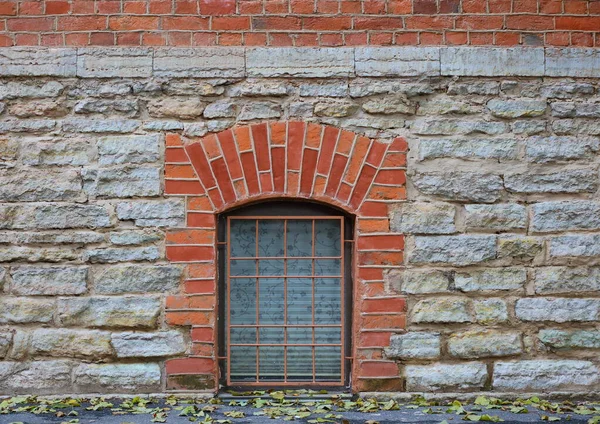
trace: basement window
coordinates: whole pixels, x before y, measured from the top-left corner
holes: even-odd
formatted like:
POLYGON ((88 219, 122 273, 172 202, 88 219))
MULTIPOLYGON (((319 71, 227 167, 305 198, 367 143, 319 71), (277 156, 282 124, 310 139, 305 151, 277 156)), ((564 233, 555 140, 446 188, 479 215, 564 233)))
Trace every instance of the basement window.
POLYGON ((227 386, 342 386, 348 383, 348 369, 351 289, 349 283, 351 258, 352 220, 339 211, 311 203, 291 202, 267 202, 243 208, 219 217, 220 318, 219 323, 222 383, 227 386))

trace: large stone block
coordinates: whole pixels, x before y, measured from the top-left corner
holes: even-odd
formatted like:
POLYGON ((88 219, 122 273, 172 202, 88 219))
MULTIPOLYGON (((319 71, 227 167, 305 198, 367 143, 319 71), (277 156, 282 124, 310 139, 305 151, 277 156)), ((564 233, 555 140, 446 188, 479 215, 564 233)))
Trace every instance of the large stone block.
POLYGON ((600 77, 600 51, 590 48, 546 48, 546 52, 545 75, 553 77, 600 77))
POLYGON ((458 323, 471 322, 472 320, 469 310, 469 299, 456 297, 444 297, 442 298, 433 298, 422 300, 416 303, 412 310, 411 322, 415 323, 458 323))
POLYGON ((354 49, 348 48, 280 48, 276 49, 268 48, 253 48, 246 51, 246 68, 248 76, 253 77, 298 77, 311 78, 348 77, 354 75, 354 49))
POLYGON ((137 166, 139 167, 128 166, 120 168, 108 168, 84 170, 83 177, 84 189, 88 194, 96 197, 121 198, 140 196, 158 196, 160 192, 161 171, 159 167, 137 166))
POLYGON ((159 266, 124 265, 122 266, 113 266, 106 268, 97 270, 94 278, 95 286, 95 292, 101 294, 136 293, 144 293, 153 292, 168 293, 179 289, 182 272, 181 267, 169 265, 159 266))
POLYGON ((121 220, 134 220, 137 226, 146 227, 150 226, 171 227, 179 226, 184 223, 185 213, 185 205, 183 199, 170 199, 168 200, 146 201, 135 201, 121 202, 117 203, 117 217, 121 220))
POLYGON ((476 48, 470 47, 447 47, 441 49, 441 74, 453 76, 544 76, 544 48, 529 48, 525 50, 521 48, 476 48))
POLYGON ((556 102, 551 104, 552 114, 554 116, 562 118, 600 118, 600 104, 596 103, 570 102, 556 102))
POLYGON ((63 131, 75 133, 106 133, 111 134, 130 133, 136 130, 140 125, 140 121, 120 119, 107 120, 80 118, 69 118, 63 121, 62 127, 63 131))
POLYGON ((0 76, 9 77, 22 77, 43 76, 66 77, 72 77, 76 75, 76 49, 70 48, 54 48, 24 47, 16 47, 12 48, 3 48, 0 52, 0 76))
POLYGON ((465 205, 466 216, 465 217, 465 224, 468 229, 481 229, 499 231, 507 231, 525 229, 527 224, 527 208, 519 204, 494 204, 492 205, 465 205))
POLYGON ((488 269, 478 270, 460 271, 456 272, 454 279, 454 287, 463 292, 490 291, 495 291, 522 290, 527 282, 527 271, 523 268, 490 268, 488 269))
POLYGON ((46 395, 72 392, 71 378, 72 364, 70 361, 60 360, 49 360, 45 361, 23 362, 0 362, 0 392, 4 394, 14 395, 18 394, 27 395, 34 393, 38 395, 46 395))
POLYGON ((410 178, 417 190, 426 195, 438 196, 445 199, 456 201, 473 201, 478 202, 491 203, 499 199, 503 186, 500 176, 491 174, 475 172, 464 172, 452 171, 454 172, 419 173, 410 178))
POLYGON ((112 344, 118 358, 164 357, 173 356, 183 354, 186 350, 186 344, 182 334, 176 331, 165 331, 157 333, 140 333, 136 332, 120 333, 113 333, 112 338, 112 344))
POLYGON ((30 232, 12 231, 10 232, 0 232, 0 243, 21 245, 28 244, 77 244, 82 245, 100 243, 105 241, 105 234, 88 231, 60 232, 30 232))
POLYGON ((151 297, 89 297, 87 298, 61 298, 58 302, 58 316, 62 325, 69 326, 97 327, 155 328, 160 311, 161 303, 159 299, 151 297))
POLYGON ((522 117, 535 117, 544 115, 547 105, 545 101, 541 100, 514 100, 492 99, 487 103, 487 107, 493 116, 501 118, 512 119, 522 117))
POLYGON ((553 237, 550 240, 550 247, 549 252, 551 257, 591 257, 600 256, 600 235, 596 234, 569 234, 561 236, 553 237))
POLYGON ((385 353, 388 358, 405 360, 410 359, 436 359, 440 357, 441 348, 440 333, 410 332, 409 333, 391 336, 390 346, 385 349, 385 353))
POLYGON ((53 300, 41 299, 35 299, 24 297, 5 297, 0 299, 0 324, 17 324, 40 323, 48 323, 52 322, 55 309, 55 303, 53 300))
POLYGON ((558 135, 574 135, 595 136, 600 135, 600 122, 597 120, 566 119, 557 119, 552 122, 552 130, 558 135))
POLYGON ((600 268, 596 267, 542 267, 535 270, 535 281, 534 288, 536 294, 567 293, 596 292, 600 291, 600 268))
POLYGON ((392 207, 390 219, 390 227, 391 231, 409 234, 447 234, 456 232, 454 221, 456 212, 454 205, 442 203, 407 203, 392 207))
POLYGON ((12 280, 11 289, 12 293, 18 295, 48 295, 52 296, 61 295, 73 295, 82 294, 87 291, 87 281, 88 267, 18 267, 11 270, 11 276, 12 280))
POLYGON ((378 77, 387 76, 434 76, 440 74, 440 47, 410 47, 358 47, 355 49, 356 73, 359 76, 378 77))
POLYGON ((439 139, 422 139, 419 144, 419 159, 424 160, 440 158, 447 158, 472 159, 474 160, 485 159, 503 160, 516 159, 518 154, 517 139, 439 139))
POLYGON ((160 158, 160 153, 161 143, 158 135, 145 135, 143 136, 114 136, 101 138, 98 143, 99 164, 104 165, 157 162, 160 158))
POLYGON ((56 81, 51 81, 43 83, 32 83, 12 82, 8 82, 4 84, 0 84, 0 100, 24 98, 30 99, 35 98, 53 98, 58 96, 64 91, 64 86, 60 83, 56 81))
POLYGON ((490 298, 486 299, 473 301, 473 309, 476 322, 483 325, 493 325, 505 322, 508 320, 508 311, 506 303, 504 300, 496 298, 490 298))
POLYGON ((162 256, 159 248, 155 246, 150 246, 146 247, 114 248, 100 248, 87 250, 84 254, 84 260, 93 263, 110 263, 144 261, 155 261, 161 258, 162 256))
POLYGON ((75 358, 79 358, 87 360, 96 360, 108 357, 113 356, 113 352, 110 342, 110 332, 95 330, 75 330, 62 328, 60 329, 38 329, 32 332, 29 350, 29 354, 35 357, 40 356, 75 358))
POLYGON ((64 141, 55 139, 49 140, 36 138, 32 139, 21 140, 20 152, 23 164, 36 166, 43 165, 71 165, 75 166, 86 165, 93 161, 94 152, 91 146, 81 140, 71 141, 64 141))
POLYGON ((453 333, 448 338, 448 351, 452 356, 462 358, 469 358, 473 359, 487 357, 495 357, 517 355, 522 353, 521 333, 515 332, 503 332, 491 330, 474 330, 458 333, 453 333))
POLYGON ((468 362, 461 364, 447 364, 437 363, 429 365, 409 365, 405 366, 406 389, 409 391, 435 391, 442 390, 446 391, 459 390, 482 390, 488 376, 486 365, 478 362, 468 362))
POLYGON ((494 235, 461 235, 457 236, 418 236, 414 237, 414 248, 409 252, 408 259, 410 263, 428 263, 449 264, 458 266, 462 266, 476 264, 495 259, 497 254, 496 249, 496 243, 497 237, 494 235))
POLYGON ((58 229, 81 228, 105 228, 113 225, 113 212, 111 207, 107 205, 86 205, 62 203, 33 204, 31 205, 18 205, 0 204, 0 228, 5 229, 23 230, 32 229, 58 229))
POLYGON ((93 48, 79 48, 77 54, 77 76, 85 78, 106 78, 123 77, 127 78, 138 77, 150 77, 152 74, 153 52, 150 48, 142 48, 138 47, 132 48, 105 48, 95 47, 93 48))
POLYGON ((221 47, 215 48, 157 48, 154 53, 153 74, 158 77, 180 78, 184 77, 201 78, 213 78, 217 76, 221 78, 237 78, 245 76, 245 66, 244 49, 233 47, 221 47))
POLYGON ((600 331, 596 330, 573 330, 551 329, 543 329, 539 331, 538 336, 539 340, 545 345, 551 348, 558 349, 600 349, 600 331))
POLYGON ((515 391, 527 391, 540 392, 594 389, 600 380, 597 366, 588 361, 550 359, 552 360, 531 360, 504 362, 498 362, 494 365, 493 380, 493 386, 494 390, 515 391))
POLYGON ((0 331, 0 359, 1 359, 5 358, 8 353, 12 343, 13 337, 13 333, 9 331, 0 331))
POLYGON ((403 293, 411 294, 434 293, 444 293, 450 291, 450 287, 452 272, 448 271, 432 270, 407 270, 398 274, 393 276, 398 278, 393 280, 390 272, 388 276, 390 286, 403 293))
POLYGON ((158 364, 149 363, 147 364, 81 364, 74 369, 74 384, 80 392, 87 393, 106 393, 117 392, 150 393, 160 391, 161 372, 158 364))
POLYGON ((127 230, 108 233, 109 242, 115 245, 123 246, 132 245, 139 245, 157 242, 164 239, 164 233, 149 229, 151 230, 127 230))
POLYGON ((56 262, 77 261, 81 259, 81 255, 76 249, 67 247, 63 248, 45 248, 31 247, 11 246, 9 247, 0 247, 0 262, 47 262, 56 262))
POLYGON ((187 98, 189 97, 159 97, 148 102, 147 106, 150 116, 155 117, 171 117, 181 119, 193 119, 202 115, 205 105, 199 98, 193 97, 187 98))
POLYGON ((526 140, 526 159, 531 162, 542 163, 570 161, 577 160, 590 161, 600 149, 600 142, 597 138, 583 137, 578 138, 561 136, 552 136, 548 137, 533 137, 526 140))
POLYGON ((591 230, 600 229, 600 203, 590 201, 578 200, 573 200, 569 201, 557 201, 537 203, 532 206, 532 213, 531 230, 538 232, 551 232, 575 230, 591 230))
POLYGON ((28 120, 16 119, 8 119, 10 120, 0 121, 0 134, 7 133, 43 133, 55 130, 57 124, 55 120, 47 119, 28 120))
POLYGON ((552 298, 526 298, 517 300, 515 307, 516 317, 523 321, 531 321, 535 322, 548 321, 562 323, 571 321, 576 322, 598 321, 600 310, 600 299, 552 298))
POLYGON ((32 201, 36 202, 51 201, 81 201, 85 200, 85 195, 81 189, 81 177, 78 171, 73 170, 61 171, 57 171, 24 169, 19 171, 10 170, 0 173, 0 201, 16 202, 17 201, 32 201))
POLYGON ((510 258, 522 262, 531 262, 543 251, 545 240, 540 237, 531 237, 519 235, 503 235, 499 237, 498 248, 498 254, 499 258, 510 258))
POLYGON ((418 118, 410 124, 411 131, 416 134, 421 135, 464 135, 477 134, 498 135, 505 134, 508 130, 508 124, 504 122, 494 121, 455 119, 428 118, 418 118))
POLYGON ((595 192, 598 187, 598 171, 595 169, 579 169, 540 173, 534 173, 504 174, 504 183, 507 190, 511 192, 528 194, 545 193, 576 193, 595 192))

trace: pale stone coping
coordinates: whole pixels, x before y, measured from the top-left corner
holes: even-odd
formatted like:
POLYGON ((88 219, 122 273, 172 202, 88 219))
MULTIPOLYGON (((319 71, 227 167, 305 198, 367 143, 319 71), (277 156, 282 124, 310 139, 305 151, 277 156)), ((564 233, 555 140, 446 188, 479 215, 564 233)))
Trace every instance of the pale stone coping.
POLYGON ((200 47, 188 48, 166 47, 97 47, 75 48, 17 47, 0 48, 0 76, 42 76, 96 78, 143 78, 147 77, 194 78, 292 77, 297 78, 449 76, 485 76, 578 77, 591 78, 600 77, 600 49, 583 48, 467 47, 365 47, 284 48, 280 47, 200 47))

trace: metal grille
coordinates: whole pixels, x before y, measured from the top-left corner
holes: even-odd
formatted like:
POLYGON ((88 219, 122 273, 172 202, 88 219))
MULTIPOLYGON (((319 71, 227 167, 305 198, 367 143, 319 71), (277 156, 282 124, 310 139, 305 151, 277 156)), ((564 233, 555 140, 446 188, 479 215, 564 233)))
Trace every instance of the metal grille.
POLYGON ((231 216, 227 218, 226 318, 227 384, 248 385, 344 385, 344 218, 339 216, 231 216))

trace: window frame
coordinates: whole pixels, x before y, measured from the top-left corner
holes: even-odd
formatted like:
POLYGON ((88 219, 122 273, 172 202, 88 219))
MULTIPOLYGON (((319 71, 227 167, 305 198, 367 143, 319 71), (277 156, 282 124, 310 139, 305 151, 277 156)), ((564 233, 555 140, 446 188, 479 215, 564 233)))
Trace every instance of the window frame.
POLYGON ((280 387, 301 389, 306 388, 326 388, 337 389, 344 388, 349 389, 351 385, 352 347, 353 295, 354 241, 354 221, 355 217, 342 210, 314 202, 303 200, 295 200, 275 201, 271 200, 242 206, 217 215, 217 224, 217 333, 219 382, 222 387, 239 390, 247 388, 255 390, 259 387, 263 386, 270 389, 280 387), (227 335, 226 302, 227 292, 226 269, 227 263, 228 217, 251 217, 262 216, 287 218, 332 216, 341 217, 343 224, 343 277, 344 297, 342 305, 343 315, 343 375, 341 380, 344 384, 301 382, 294 382, 234 383, 227 385, 227 363, 229 359, 227 355, 226 339, 227 335))

